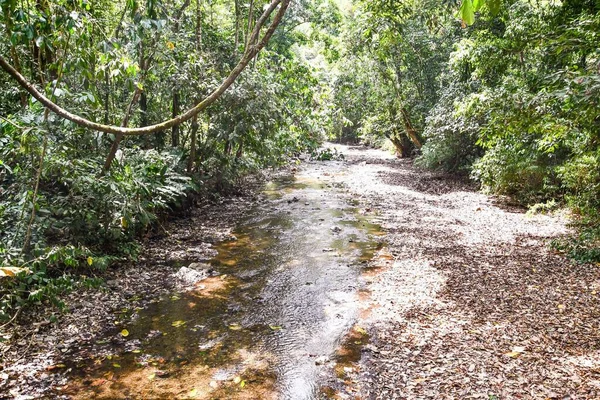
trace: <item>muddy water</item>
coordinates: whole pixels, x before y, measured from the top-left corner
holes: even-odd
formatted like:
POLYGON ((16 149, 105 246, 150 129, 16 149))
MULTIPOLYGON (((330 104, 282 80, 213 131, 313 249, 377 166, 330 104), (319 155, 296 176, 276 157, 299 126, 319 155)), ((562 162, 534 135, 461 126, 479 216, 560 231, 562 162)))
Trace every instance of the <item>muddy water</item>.
POLYGON ((140 310, 124 310, 122 323, 116 327, 113 336, 99 343, 79 360, 70 360, 71 378, 63 393, 78 398, 230 398, 316 399, 320 397, 319 386, 326 375, 331 372, 328 361, 357 317, 359 278, 365 264, 380 246, 380 227, 369 222, 343 193, 320 179, 301 176, 268 183, 264 190, 269 200, 247 212, 233 233, 236 239, 216 244, 218 255, 210 262, 215 275, 198 283, 194 290, 165 297, 140 310))

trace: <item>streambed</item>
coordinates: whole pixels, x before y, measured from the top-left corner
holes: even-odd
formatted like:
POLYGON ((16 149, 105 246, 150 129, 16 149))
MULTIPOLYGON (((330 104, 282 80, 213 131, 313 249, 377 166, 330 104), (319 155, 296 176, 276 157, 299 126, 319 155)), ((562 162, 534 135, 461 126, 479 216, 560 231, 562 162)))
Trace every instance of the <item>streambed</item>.
MULTIPOLYGON (((98 340, 89 348, 79 352, 78 356, 64 361, 65 368, 58 372, 68 376, 67 384, 59 393, 73 398, 234 398, 312 399, 321 397, 320 388, 331 369, 331 358, 356 320, 359 311, 358 296, 362 273, 367 263, 382 246, 382 229, 360 210, 344 190, 329 183, 329 172, 323 175, 318 164, 309 164, 299 174, 267 183, 264 189, 267 200, 252 207, 240 220, 230 239, 215 244, 216 256, 201 268, 210 271, 210 276, 196 284, 192 290, 161 297, 143 309, 123 311, 121 320, 110 336, 98 340)), ((335 173, 345 173, 340 163, 335 173)))

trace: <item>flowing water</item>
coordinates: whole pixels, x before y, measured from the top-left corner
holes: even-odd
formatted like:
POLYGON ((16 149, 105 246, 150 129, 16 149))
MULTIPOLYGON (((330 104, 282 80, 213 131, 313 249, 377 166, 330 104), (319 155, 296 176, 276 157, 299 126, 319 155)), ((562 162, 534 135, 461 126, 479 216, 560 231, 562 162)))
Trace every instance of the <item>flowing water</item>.
POLYGON ((329 360, 357 318, 360 276, 365 264, 381 246, 381 229, 361 214, 348 196, 315 174, 302 174, 297 178, 284 179, 267 184, 264 192, 269 199, 248 211, 233 232, 236 239, 215 244, 218 254, 210 263, 218 274, 200 282, 193 291, 173 294, 157 300, 144 309, 125 312, 124 324, 115 328, 115 334, 104 349, 84 360, 72 360, 68 394, 77 398, 165 398, 316 399, 322 395, 318 389, 331 370, 329 360))

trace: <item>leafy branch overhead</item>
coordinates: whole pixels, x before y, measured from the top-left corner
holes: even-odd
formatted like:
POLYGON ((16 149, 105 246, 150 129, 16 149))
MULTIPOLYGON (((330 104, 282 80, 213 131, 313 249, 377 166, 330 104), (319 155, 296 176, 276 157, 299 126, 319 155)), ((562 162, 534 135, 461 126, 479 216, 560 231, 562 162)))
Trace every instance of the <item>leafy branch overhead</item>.
POLYGON ((500 11, 502 0, 463 0, 459 11, 458 16, 461 20, 464 26, 468 25, 472 25, 475 21, 475 13, 480 11, 484 9, 488 11, 492 16, 496 16, 500 11))

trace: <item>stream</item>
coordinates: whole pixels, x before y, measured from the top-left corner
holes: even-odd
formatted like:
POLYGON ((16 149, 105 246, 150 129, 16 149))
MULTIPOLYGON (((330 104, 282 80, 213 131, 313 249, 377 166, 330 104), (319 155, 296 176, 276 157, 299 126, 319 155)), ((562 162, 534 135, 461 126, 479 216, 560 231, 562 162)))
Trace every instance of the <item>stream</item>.
MULTIPOLYGON (((64 373, 68 378, 68 389, 60 394, 76 398, 164 398, 315 399, 323 397, 322 384, 332 372, 333 356, 358 317, 361 275, 368 262, 382 246, 382 229, 359 211, 358 205, 343 189, 329 182, 318 163, 310 163, 295 176, 267 182, 263 192, 267 199, 243 214, 233 232, 234 239, 214 244, 218 255, 202 268, 212 271, 208 278, 197 283, 192 290, 159 298, 144 309, 123 310, 122 320, 111 336, 98 340, 86 357, 65 361, 64 373)), ((346 173, 340 162, 333 173, 346 173)))

